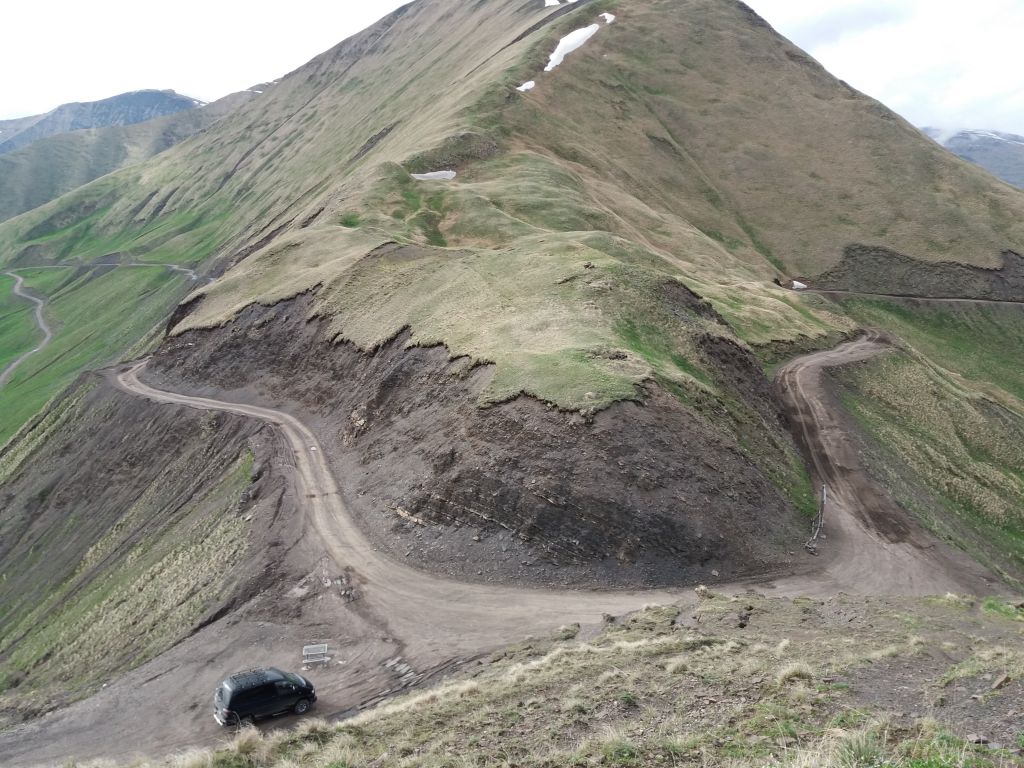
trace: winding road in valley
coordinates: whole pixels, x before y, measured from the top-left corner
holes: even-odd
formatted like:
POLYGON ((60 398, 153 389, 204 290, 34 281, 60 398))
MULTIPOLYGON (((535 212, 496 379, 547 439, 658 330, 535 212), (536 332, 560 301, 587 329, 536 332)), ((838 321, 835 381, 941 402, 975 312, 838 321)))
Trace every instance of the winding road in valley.
POLYGON ((0 387, 4 386, 16 370, 25 360, 41 351, 53 339, 53 333, 44 316, 43 310, 47 302, 28 293, 23 288, 24 278, 13 272, 9 271, 4 274, 14 279, 15 283, 13 287, 14 294, 31 302, 35 305, 34 310, 34 317, 37 325, 43 333, 44 338, 38 345, 22 354, 6 366, 0 374, 0 387))
MULTIPOLYGON (((4 387, 18 367, 30 357, 40 352, 52 341, 54 334, 46 320, 43 311, 47 303, 46 299, 37 297, 24 290, 24 278, 12 270, 3 274, 16 280, 12 290, 14 294, 35 304, 34 313, 36 324, 43 334, 43 339, 38 345, 24 353, 8 364, 0 374, 0 388, 4 387)), ((204 280, 211 283, 212 278, 203 278, 193 269, 175 264, 123 263, 125 264, 100 264, 88 265, 93 268, 108 267, 160 267, 183 274, 191 281, 204 280)), ((21 269, 75 269, 78 265, 46 265, 44 266, 25 267, 21 269)))

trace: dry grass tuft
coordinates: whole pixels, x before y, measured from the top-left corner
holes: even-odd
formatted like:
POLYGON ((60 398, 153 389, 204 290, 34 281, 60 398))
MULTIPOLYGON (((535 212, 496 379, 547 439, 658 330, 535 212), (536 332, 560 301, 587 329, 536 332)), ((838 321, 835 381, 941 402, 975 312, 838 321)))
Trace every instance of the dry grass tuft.
POLYGON ((794 662, 784 667, 777 672, 775 679, 778 686, 781 687, 794 680, 808 680, 813 679, 814 674, 810 666, 803 662, 794 662))
POLYGON ((669 674, 681 674, 689 670, 689 659, 685 656, 680 656, 671 660, 666 664, 665 669, 669 674))
POLYGON ((214 759, 213 754, 210 750, 200 749, 194 749, 175 756, 170 759, 170 768, 211 768, 214 759))

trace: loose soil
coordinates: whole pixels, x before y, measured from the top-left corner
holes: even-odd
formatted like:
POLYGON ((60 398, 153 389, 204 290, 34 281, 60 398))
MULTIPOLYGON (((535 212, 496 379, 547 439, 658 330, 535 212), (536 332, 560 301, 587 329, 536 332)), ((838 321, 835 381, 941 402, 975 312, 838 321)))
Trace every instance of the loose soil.
MULTIPOLYGON (((404 334, 370 354, 330 338, 326 322, 309 317, 308 296, 269 307, 250 307, 236 320, 214 331, 189 332, 166 340, 147 369, 146 378, 164 389, 283 410, 306 424, 323 445, 346 502, 375 544, 400 561, 464 580, 554 586, 658 586, 712 579, 713 570, 725 579, 790 570, 804 526, 799 514, 737 443, 653 383, 640 402, 622 402, 587 419, 526 397, 482 410, 476 401, 492 374, 491 366, 474 366, 465 358, 451 359, 445 348, 407 348, 404 334)), ((780 440, 787 440, 780 406, 750 353, 724 340, 707 339, 700 352, 715 363, 722 378, 780 440)))

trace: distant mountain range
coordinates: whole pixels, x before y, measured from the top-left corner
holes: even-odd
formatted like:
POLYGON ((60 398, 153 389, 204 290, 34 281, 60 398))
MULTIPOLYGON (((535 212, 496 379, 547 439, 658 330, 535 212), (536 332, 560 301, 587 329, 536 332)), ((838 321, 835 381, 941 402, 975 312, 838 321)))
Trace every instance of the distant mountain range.
POLYGON ((122 94, 98 101, 64 104, 44 114, 0 122, 0 154, 8 153, 43 138, 73 131, 114 126, 124 126, 143 122, 167 115, 203 106, 204 102, 179 94, 172 90, 142 90, 122 94))
POLYGON ((45 115, 0 122, 0 139, 7 137, 0 151, 0 222, 30 210, 112 171, 146 159, 201 131, 259 94, 270 85, 259 85, 208 104, 168 91, 138 91, 95 102, 63 105, 45 115))
POLYGON ((932 127, 924 127, 923 132, 943 146, 959 156, 987 170, 994 175, 1019 188, 1024 188, 1024 136, 995 131, 974 129, 953 132, 932 127))

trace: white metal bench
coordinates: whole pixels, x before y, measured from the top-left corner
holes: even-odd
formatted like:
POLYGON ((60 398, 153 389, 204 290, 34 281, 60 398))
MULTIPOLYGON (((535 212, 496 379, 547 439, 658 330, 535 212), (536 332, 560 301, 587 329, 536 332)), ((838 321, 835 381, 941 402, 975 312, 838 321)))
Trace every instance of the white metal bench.
POLYGON ((314 644, 304 646, 302 651, 304 664, 327 663, 330 659, 328 652, 328 644, 314 644))

